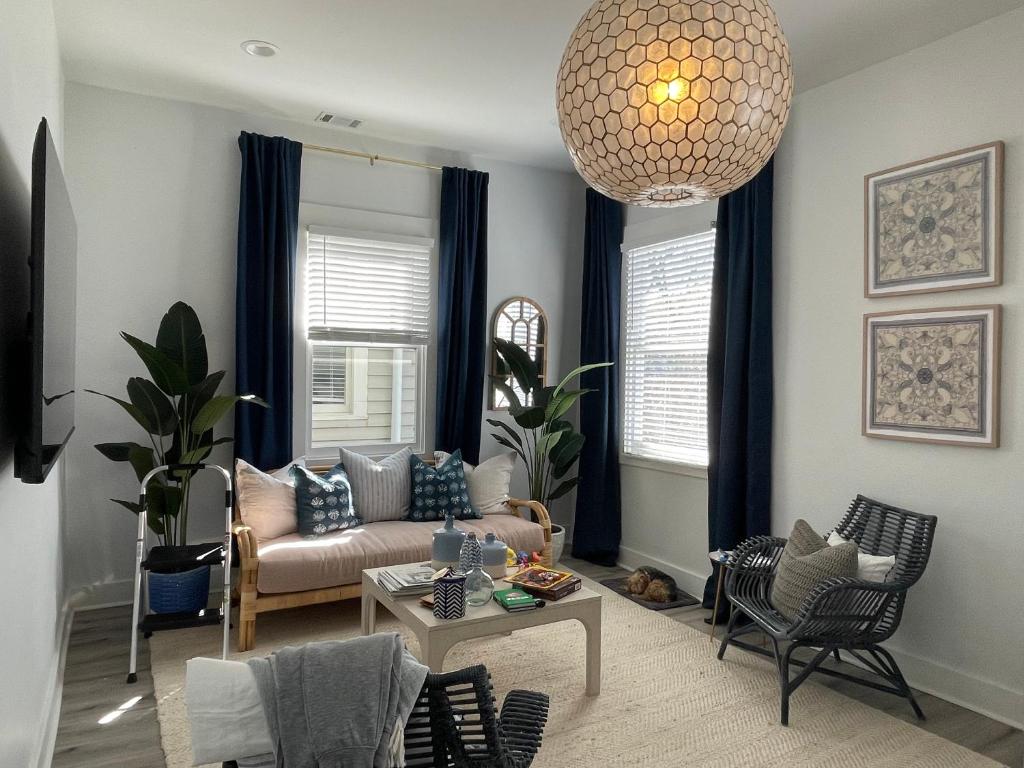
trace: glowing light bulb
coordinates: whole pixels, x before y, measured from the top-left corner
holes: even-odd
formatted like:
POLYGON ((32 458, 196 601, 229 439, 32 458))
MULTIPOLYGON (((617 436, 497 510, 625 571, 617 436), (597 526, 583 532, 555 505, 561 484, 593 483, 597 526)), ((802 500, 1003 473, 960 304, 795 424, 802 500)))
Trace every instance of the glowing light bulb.
POLYGON ((689 93, 689 82, 683 78, 678 78, 668 83, 668 98, 674 101, 681 101, 687 97, 689 93))

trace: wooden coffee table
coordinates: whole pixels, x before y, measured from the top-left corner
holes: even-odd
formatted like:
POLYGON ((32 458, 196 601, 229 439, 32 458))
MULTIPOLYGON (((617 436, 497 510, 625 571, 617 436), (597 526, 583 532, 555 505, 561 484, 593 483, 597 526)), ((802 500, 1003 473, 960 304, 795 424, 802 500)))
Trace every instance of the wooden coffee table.
MULTIPOLYGON (((601 595, 584 586, 571 595, 532 611, 510 613, 492 600, 482 607, 467 607, 466 615, 461 619, 446 620, 435 618, 432 611, 419 604, 419 597, 394 597, 376 581, 380 569, 369 569, 362 572, 362 635, 368 635, 375 631, 376 605, 380 603, 416 635, 421 649, 421 661, 434 672, 440 672, 447 652, 458 642, 498 634, 507 634, 517 630, 569 620, 578 620, 586 630, 586 694, 592 696, 600 694, 601 674, 601 595)), ((505 588, 511 585, 499 580, 495 588, 505 588)))

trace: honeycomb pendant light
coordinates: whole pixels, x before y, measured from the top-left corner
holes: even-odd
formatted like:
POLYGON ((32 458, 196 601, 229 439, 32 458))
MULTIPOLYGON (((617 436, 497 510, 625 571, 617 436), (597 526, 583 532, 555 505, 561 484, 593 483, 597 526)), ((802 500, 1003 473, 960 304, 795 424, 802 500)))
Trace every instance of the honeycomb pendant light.
POLYGON ((557 108, 562 136, 576 169, 589 185, 610 197, 629 204, 669 207, 704 202, 737 189, 756 175, 776 150, 789 114, 792 92, 792 74, 788 45, 772 7, 766 0, 598 0, 579 22, 563 54, 557 82, 557 108))

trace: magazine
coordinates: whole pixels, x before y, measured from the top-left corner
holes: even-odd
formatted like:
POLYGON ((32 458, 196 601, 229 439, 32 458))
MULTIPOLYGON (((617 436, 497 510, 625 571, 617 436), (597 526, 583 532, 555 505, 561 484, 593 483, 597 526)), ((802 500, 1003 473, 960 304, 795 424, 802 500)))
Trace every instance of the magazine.
POLYGON ((387 567, 378 573, 379 584, 391 594, 398 597, 405 596, 421 595, 432 591, 435 571, 430 563, 417 563, 387 567))

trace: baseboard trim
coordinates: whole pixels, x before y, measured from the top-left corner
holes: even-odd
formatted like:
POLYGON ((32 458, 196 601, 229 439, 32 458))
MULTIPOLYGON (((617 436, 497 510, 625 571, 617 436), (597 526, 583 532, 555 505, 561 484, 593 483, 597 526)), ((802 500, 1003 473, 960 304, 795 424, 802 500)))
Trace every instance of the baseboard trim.
MULTIPOLYGON (((85 611, 129 605, 133 602, 133 586, 134 579, 123 579, 114 581, 96 584, 78 589, 69 600, 75 611, 85 611)), ((210 594, 219 596, 223 593, 222 582, 211 577, 211 583, 210 594)))
POLYGON ((620 567, 631 570, 643 565, 650 565, 662 570, 674 578, 678 586, 699 600, 702 599, 707 574, 700 574, 632 548, 620 546, 618 563, 620 567))
MULTIPOLYGON (((1024 692, 1014 690, 995 682, 967 674, 961 671, 901 650, 897 641, 895 645, 886 643, 885 647, 893 654, 909 683, 914 688, 1018 729, 1024 730, 1019 714, 1024 711, 1024 692)), ((698 598, 702 597, 707 575, 698 573, 629 547, 620 547, 619 566, 632 569, 642 565, 652 565, 671 575, 683 589, 698 598)))
POLYGON ((34 758, 30 764, 39 768, 49 768, 51 765, 60 718, 65 667, 74 611, 68 600, 61 608, 59 649, 57 662, 53 680, 44 709, 45 715, 44 726, 40 734, 34 758))

